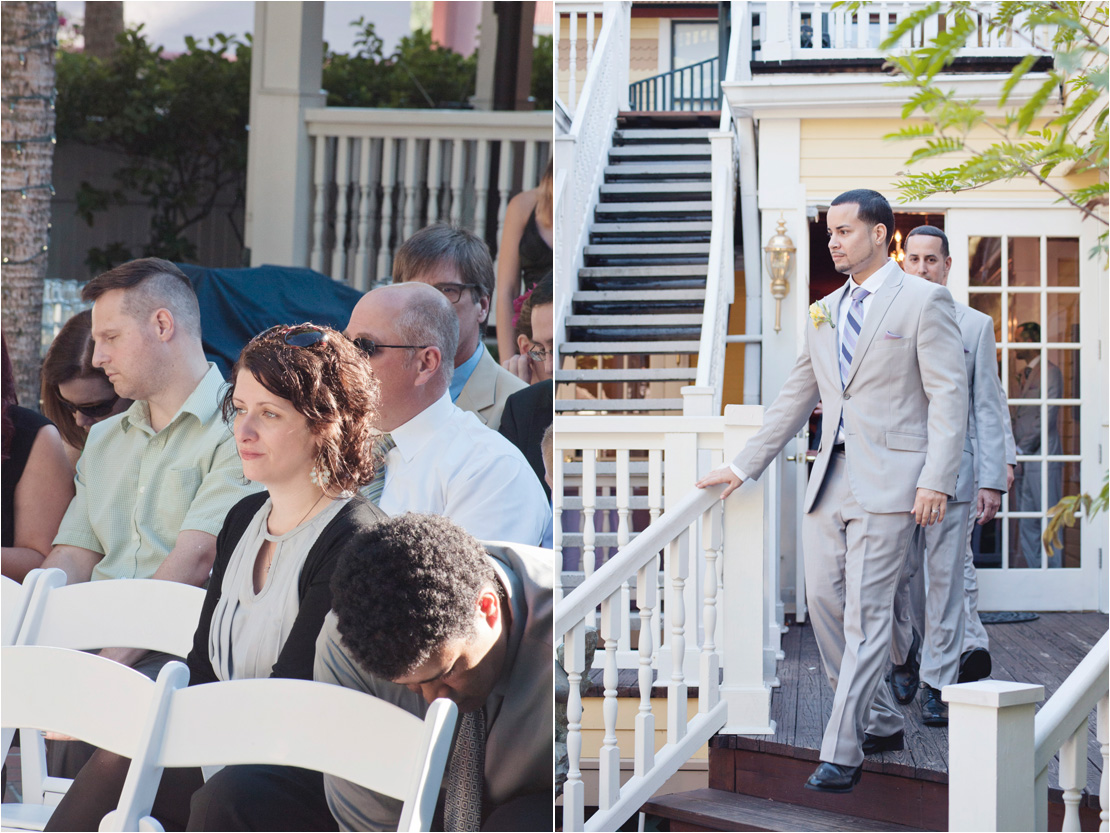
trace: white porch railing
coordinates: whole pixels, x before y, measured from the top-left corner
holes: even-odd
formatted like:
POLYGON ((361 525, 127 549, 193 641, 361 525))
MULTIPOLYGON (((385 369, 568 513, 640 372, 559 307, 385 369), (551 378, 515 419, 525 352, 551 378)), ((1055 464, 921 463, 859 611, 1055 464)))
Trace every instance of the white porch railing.
POLYGON ((770 686, 765 676, 765 656, 769 642, 766 590, 767 563, 763 537, 763 485, 751 482, 727 502, 718 501, 719 489, 703 491, 690 488, 698 476, 734 456, 761 424, 761 407, 729 406, 724 417, 555 417, 555 549, 561 559, 566 456, 579 456, 583 532, 593 527, 598 460, 615 458, 617 536, 627 538, 631 499, 630 460, 647 457, 649 504, 663 503, 663 512, 632 541, 597 565, 592 541, 583 540, 582 553, 587 573, 581 585, 556 601, 555 630, 565 641, 565 669, 569 675, 568 732, 569 775, 564 792, 564 830, 612 830, 629 817, 715 732, 770 733, 770 686), (605 732, 599 757, 599 812, 585 821, 582 777, 582 703, 578 684, 586 673, 583 638, 587 627, 598 626, 603 644, 595 654, 594 667, 603 669, 604 695, 602 714, 605 732), (633 777, 621 788, 617 721, 617 675, 620 668, 637 668, 641 700, 635 726, 633 777), (667 686, 667 744, 654 751, 655 723, 650 693, 656 679, 667 686), (690 679, 699 686, 698 714, 688 722, 686 702, 690 679), (630 637, 638 624, 638 643, 633 647, 630 637))
POLYGON ((1100 830, 1108 830, 1108 701, 1110 658, 1110 634, 1105 634, 1034 717, 1034 707, 1044 696, 1043 685, 989 681, 944 687, 943 696, 950 703, 949 744, 949 830, 1001 831, 1006 830, 1047 830, 1048 764, 1059 753, 1059 781, 1065 805, 1063 831, 1080 831, 1079 807, 1087 779, 1088 720, 1091 710, 1096 708, 1096 736, 1101 755, 1100 830))
MULTIPOLYGON (((570 298, 577 289, 577 274, 583 263, 583 251, 588 227, 594 212, 619 110, 628 107, 628 88, 631 2, 627 0, 610 0, 604 3, 601 30, 595 45, 591 37, 587 37, 587 63, 581 95, 568 91, 563 98, 574 116, 569 132, 555 137, 554 234, 559 243, 555 250, 554 271, 558 292, 555 314, 555 343, 565 343, 565 319, 569 311, 570 298)), ((556 2, 555 32, 569 17, 572 33, 577 31, 579 13, 564 13, 556 2)), ((572 79, 578 71, 576 44, 571 42, 572 79)), ((596 25, 594 12, 589 12, 587 30, 596 25)))
POLYGON ((552 113, 348 108, 319 108, 306 111, 307 130, 314 146, 310 267, 364 291, 390 278, 393 253, 415 231, 432 222, 449 221, 475 231, 496 252, 508 200, 519 191, 536 187, 550 153, 552 113))
MULTIPOLYGON (((759 16, 759 49, 751 56, 753 60, 766 61, 881 57, 878 46, 904 17, 925 7, 929 3, 913 0, 913 2, 874 2, 867 4, 857 12, 832 8, 834 2, 775 2, 752 4, 751 11, 759 16)), ((1050 53, 1051 33, 1038 31, 1031 45, 1011 30, 991 33, 986 21, 997 4, 978 4, 979 24, 977 33, 961 53, 963 57, 1022 57, 1031 51, 1050 53)), ((933 15, 909 33, 900 45, 904 48, 920 47, 937 34, 941 15, 933 15)))

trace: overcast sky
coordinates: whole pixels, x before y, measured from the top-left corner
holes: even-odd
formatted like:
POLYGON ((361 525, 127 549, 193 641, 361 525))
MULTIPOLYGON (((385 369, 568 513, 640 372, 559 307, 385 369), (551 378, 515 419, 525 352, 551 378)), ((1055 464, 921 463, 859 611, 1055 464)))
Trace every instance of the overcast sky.
MULTIPOLYGON (((243 35, 253 29, 254 3, 235 0, 214 0, 186 2, 175 0, 159 0, 155 2, 124 2, 125 23, 130 26, 143 22, 149 40, 163 46, 166 51, 173 53, 185 51, 185 36, 190 35, 200 40, 219 32, 229 35, 243 35)), ((387 55, 392 51, 401 37, 410 32, 410 3, 390 0, 329 0, 324 7, 324 37, 332 49, 339 52, 352 52, 355 29, 348 24, 362 16, 375 23, 377 33, 385 41, 384 50, 387 55)), ((70 19, 83 19, 85 3, 60 0, 57 4, 60 15, 70 19)))

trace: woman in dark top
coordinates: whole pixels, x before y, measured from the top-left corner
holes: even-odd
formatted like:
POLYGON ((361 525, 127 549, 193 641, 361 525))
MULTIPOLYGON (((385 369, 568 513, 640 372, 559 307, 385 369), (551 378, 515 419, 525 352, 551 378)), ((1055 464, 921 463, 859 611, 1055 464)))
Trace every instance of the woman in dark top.
MULTIPOLYGON (((374 477, 372 448, 376 434, 378 387, 366 355, 335 330, 306 325, 268 329, 245 347, 232 371, 232 382, 223 400, 223 414, 232 425, 245 476, 268 490, 244 499, 230 510, 218 539, 216 558, 189 659, 190 685, 266 676, 312 679, 315 641, 331 603, 330 578, 337 561, 346 551, 362 548, 365 531, 386 515, 356 492, 374 477)), ((129 761, 100 749, 83 769, 52 817, 48 830, 94 830, 103 816, 117 805, 129 761)), ((190 802, 197 789, 218 789, 219 781, 236 770, 229 766, 204 785, 198 769, 166 770, 152 813, 168 829, 194 829, 199 820, 190 821, 190 802)), ((318 798, 323 801, 322 778, 314 773, 304 777, 319 781, 318 798)))
POLYGON ((13 372, 5 340, 2 344, 2 468, 0 472, 0 491, 2 495, 2 554, 0 564, 3 575, 21 582, 30 570, 39 567, 49 552, 63 516, 74 494, 73 469, 66 456, 60 435, 53 424, 38 413, 18 406, 13 372))
POLYGON ((498 252, 496 296, 496 324, 499 354, 499 359, 503 365, 517 352, 514 330, 522 301, 522 293, 528 293, 553 267, 553 167, 550 159, 540 182, 536 188, 518 194, 508 203, 498 252))

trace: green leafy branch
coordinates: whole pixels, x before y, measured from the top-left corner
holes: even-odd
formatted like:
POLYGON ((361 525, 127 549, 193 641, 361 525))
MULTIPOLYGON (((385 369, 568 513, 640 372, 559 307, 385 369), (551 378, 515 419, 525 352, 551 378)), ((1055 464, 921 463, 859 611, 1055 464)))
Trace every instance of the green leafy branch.
POLYGON ((1049 519, 1041 540, 1046 553, 1049 557, 1062 546, 1062 533, 1064 528, 1073 528, 1080 517, 1085 517, 1088 522, 1101 512, 1107 511, 1110 506, 1110 473, 1104 479, 1102 490, 1094 497, 1086 493, 1064 497, 1048 511, 1047 515, 1049 519))

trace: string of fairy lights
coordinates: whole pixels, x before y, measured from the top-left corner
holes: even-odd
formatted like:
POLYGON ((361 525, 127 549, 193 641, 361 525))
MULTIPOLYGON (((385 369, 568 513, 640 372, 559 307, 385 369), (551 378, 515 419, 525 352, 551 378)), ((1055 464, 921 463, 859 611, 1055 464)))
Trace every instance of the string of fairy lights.
MULTIPOLYGON (((6 52, 16 52, 20 66, 26 67, 28 54, 39 49, 55 50, 58 45, 57 34, 58 16, 55 7, 48 22, 16 38, 0 40, 0 44, 6 52), (50 38, 43 38, 47 34, 51 34, 50 38)), ((52 111, 56 109, 57 90, 53 89, 49 94, 7 95, 0 96, 0 106, 7 104, 8 113, 14 113, 19 102, 40 102, 52 111)), ((14 147, 17 155, 23 155, 26 146, 37 144, 57 144, 56 133, 46 135, 0 140, 0 146, 14 147)), ((55 196, 55 188, 51 182, 0 188, 0 194, 19 193, 21 201, 26 200, 31 192, 42 190, 48 191, 51 197, 55 196)), ((47 242, 28 258, 16 259, 6 256, 0 257, 0 265, 25 265, 45 257, 49 249, 49 237, 52 224, 47 223, 47 242)))

